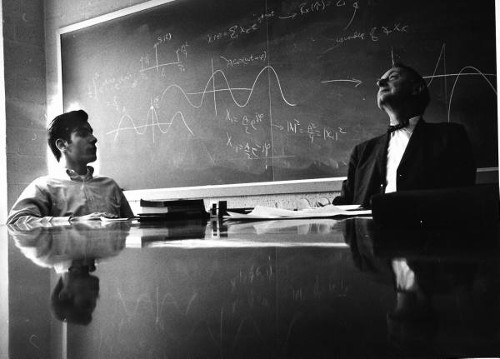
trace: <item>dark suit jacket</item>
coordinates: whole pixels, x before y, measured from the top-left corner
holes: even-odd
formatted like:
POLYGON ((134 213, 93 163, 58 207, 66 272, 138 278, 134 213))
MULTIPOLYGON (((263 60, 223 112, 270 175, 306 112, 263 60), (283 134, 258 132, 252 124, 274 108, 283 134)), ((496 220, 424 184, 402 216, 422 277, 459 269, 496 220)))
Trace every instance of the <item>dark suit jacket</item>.
MULTIPOLYGON (((433 124, 425 122, 421 119, 416 126, 397 170, 397 190, 435 189, 473 185, 475 181, 476 167, 470 143, 464 128, 462 125, 451 123, 443 123, 433 124)), ((348 179, 343 183, 341 196, 335 198, 333 204, 360 204, 366 207, 370 207, 370 200, 373 195, 385 192, 386 182, 386 171, 387 151, 390 134, 385 134, 357 145, 352 152, 348 168, 348 179)))

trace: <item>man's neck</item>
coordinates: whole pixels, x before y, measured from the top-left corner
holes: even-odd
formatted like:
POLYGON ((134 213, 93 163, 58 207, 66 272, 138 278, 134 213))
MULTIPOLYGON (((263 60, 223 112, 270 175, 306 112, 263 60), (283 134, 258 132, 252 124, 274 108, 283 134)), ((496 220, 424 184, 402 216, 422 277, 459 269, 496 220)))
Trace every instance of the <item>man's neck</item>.
POLYGON ((62 164, 65 168, 75 171, 77 174, 81 175, 85 175, 87 172, 87 163, 71 163, 67 161, 63 161, 62 164))
POLYGON ((408 122, 411 118, 416 117, 421 115, 422 114, 417 111, 394 111, 386 110, 386 114, 387 113, 389 117, 390 125, 393 126, 401 123, 408 122))

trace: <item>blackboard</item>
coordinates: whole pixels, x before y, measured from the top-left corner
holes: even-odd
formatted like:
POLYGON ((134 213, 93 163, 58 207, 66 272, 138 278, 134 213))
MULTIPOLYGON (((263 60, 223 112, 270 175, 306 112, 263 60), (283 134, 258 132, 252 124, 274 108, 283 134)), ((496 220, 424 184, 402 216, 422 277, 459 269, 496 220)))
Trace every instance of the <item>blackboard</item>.
POLYGON ((128 9, 92 22, 60 29, 63 101, 64 109, 82 108, 88 112, 97 137, 102 172, 114 178, 126 189, 164 188, 325 178, 345 176, 348 159, 353 145, 384 132, 388 119, 376 106, 376 81, 391 65, 394 59, 416 68, 427 80, 433 98, 424 118, 430 122, 452 121, 464 124, 472 140, 479 167, 497 167, 497 126, 495 22, 494 1, 317 0, 175 0, 128 9))

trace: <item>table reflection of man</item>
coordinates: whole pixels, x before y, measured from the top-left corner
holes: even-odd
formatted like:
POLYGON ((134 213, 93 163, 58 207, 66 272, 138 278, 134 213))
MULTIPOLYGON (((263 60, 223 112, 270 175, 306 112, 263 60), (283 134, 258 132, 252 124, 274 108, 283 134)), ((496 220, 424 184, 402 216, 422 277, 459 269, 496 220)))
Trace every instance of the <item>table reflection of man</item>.
POLYGON ((432 293, 424 289, 418 281, 415 273, 405 258, 399 258, 391 260, 391 266, 394 274, 396 295, 396 303, 394 309, 387 314, 387 318, 389 342, 399 350, 405 352, 409 352, 422 355, 434 352, 433 345, 437 333, 438 323, 437 316, 432 306, 432 293))
POLYGON ((428 355, 434 351, 433 342, 437 329, 436 315, 431 306, 430 293, 423 290, 414 271, 410 267, 407 260, 402 258, 379 257, 375 255, 374 240, 377 230, 372 220, 363 218, 357 218, 347 221, 344 225, 345 240, 350 246, 354 264, 360 271, 371 273, 378 281, 382 281, 394 286, 396 294, 396 302, 393 309, 387 315, 388 339, 391 346, 400 354, 409 354, 428 355))
POLYGON ((93 259, 85 261, 77 260, 71 262, 71 266, 60 277, 51 295, 51 308, 54 315, 59 320, 77 324, 87 325, 92 321, 92 314, 95 308, 99 294, 99 278, 91 274, 95 269, 95 264, 93 259))
MULTIPOLYGON (((388 338, 391 349, 401 356, 436 357, 442 348, 442 335, 454 340, 459 335, 470 338, 477 336, 484 344, 484 353, 490 353, 500 348, 495 336, 499 329, 498 320, 500 316, 498 281, 499 267, 492 253, 488 238, 481 239, 482 233, 476 231, 474 237, 465 231, 414 232, 391 230, 383 230, 376 227, 371 219, 358 218, 349 220, 344 223, 345 242, 349 244, 355 266, 361 271, 369 273, 376 282, 384 282, 393 287, 395 292, 394 307, 386 314, 388 338), (470 243, 471 238, 482 243, 483 247, 470 243), (469 238, 469 242, 464 241, 462 237, 469 238)), ((458 340, 452 344, 460 352, 467 353, 466 344, 458 340)), ((493 238, 499 238, 496 233, 493 238)))
POLYGON ((92 321, 92 314, 95 308, 99 294, 99 278, 93 274, 99 261, 118 255, 125 246, 125 242, 130 225, 126 223, 116 223, 104 224, 100 222, 83 222, 61 227, 37 227, 21 225, 9 225, 9 231, 17 246, 25 256, 41 267, 52 268, 60 276, 51 294, 51 311, 57 319, 71 323, 86 325, 92 321))

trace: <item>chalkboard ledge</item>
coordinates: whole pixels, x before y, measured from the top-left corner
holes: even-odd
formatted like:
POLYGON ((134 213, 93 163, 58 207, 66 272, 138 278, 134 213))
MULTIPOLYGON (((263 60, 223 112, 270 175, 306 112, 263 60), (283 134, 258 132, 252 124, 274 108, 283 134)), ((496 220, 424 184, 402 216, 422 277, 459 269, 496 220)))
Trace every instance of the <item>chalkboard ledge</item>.
POLYGON ((228 197, 251 196, 282 194, 313 193, 341 191, 342 182, 346 177, 336 177, 334 178, 328 178, 305 180, 274 182, 264 182, 237 184, 188 187, 132 190, 126 190, 125 195, 129 201, 137 201, 141 199, 170 199, 193 198, 209 198, 228 197))
MULTIPOLYGON (((329 178, 274 182, 263 182, 236 184, 216 185, 185 187, 131 190, 125 190, 124 192, 128 200, 132 202, 142 199, 170 199, 193 198, 202 198, 206 199, 213 198, 251 196, 307 193, 341 192, 342 181, 347 177, 335 177, 329 178)), ((499 177, 498 167, 491 167, 487 168, 477 168, 476 181, 477 184, 491 183, 499 183, 499 177)))

